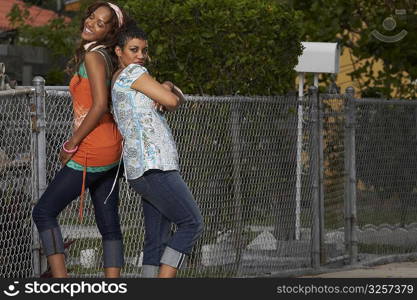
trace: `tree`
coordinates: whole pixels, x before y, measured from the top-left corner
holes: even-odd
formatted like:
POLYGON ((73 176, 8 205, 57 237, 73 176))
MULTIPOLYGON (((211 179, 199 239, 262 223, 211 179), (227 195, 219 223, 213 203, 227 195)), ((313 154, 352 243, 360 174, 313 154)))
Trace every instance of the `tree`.
POLYGON ((416 98, 415 83, 417 76, 417 54, 414 43, 417 38, 417 17, 414 13, 417 6, 416 1, 399 0, 401 1, 388 0, 384 1, 370 0, 305 0, 301 1, 293 1, 293 8, 303 12, 303 39, 309 41, 338 42, 344 47, 350 48, 354 56, 361 60, 367 60, 349 75, 361 84, 361 91, 364 96, 376 96, 406 98, 416 98), (375 36, 374 30, 387 36, 393 36, 406 29, 407 35, 396 42, 388 43, 375 36), (382 60, 383 70, 375 71, 375 65, 382 60))

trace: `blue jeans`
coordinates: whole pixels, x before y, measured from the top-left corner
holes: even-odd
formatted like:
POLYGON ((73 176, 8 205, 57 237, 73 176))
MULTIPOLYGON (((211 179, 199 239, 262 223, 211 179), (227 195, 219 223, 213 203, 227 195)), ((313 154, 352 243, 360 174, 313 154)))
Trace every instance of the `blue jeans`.
MULTIPOLYGON (((64 166, 57 174, 47 188, 34 208, 32 214, 33 219, 39 232, 45 254, 47 256, 60 253, 64 253, 64 247, 62 235, 57 219, 62 210, 80 195, 83 177, 83 172, 64 166)), ((117 171, 117 166, 109 171, 93 173, 87 172, 85 184, 85 188, 88 188, 94 206, 96 223, 102 236, 103 244, 104 267, 120 267, 124 264, 122 236, 118 212, 118 194, 119 190, 118 179, 113 191, 104 205, 104 202, 112 187, 117 171)))
POLYGON ((202 233, 203 227, 203 220, 199 209, 190 191, 178 171, 172 171, 150 170, 140 177, 129 182, 133 189, 142 196, 145 227, 145 234, 143 264, 143 277, 155 277, 160 264, 165 264, 178 269, 184 260, 186 255, 189 255, 195 243, 202 233), (176 224, 177 230, 171 235, 171 227, 172 223, 176 224))

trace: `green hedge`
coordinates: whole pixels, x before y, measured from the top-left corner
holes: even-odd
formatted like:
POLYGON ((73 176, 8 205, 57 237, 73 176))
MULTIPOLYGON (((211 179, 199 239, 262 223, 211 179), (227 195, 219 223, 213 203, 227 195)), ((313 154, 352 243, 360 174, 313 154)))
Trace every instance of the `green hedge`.
MULTIPOLYGON (((294 89, 294 67, 302 50, 300 41, 301 29, 300 14, 278 1, 230 0, 188 0, 184 1, 172 0, 120 0, 115 2, 126 9, 148 34, 153 61, 149 67, 152 74, 159 80, 172 80, 188 94, 231 95, 278 95, 294 89)), ((9 14, 10 20, 19 27, 18 43, 45 47, 51 50, 55 61, 47 77, 48 84, 67 84, 69 79, 63 75, 63 63, 73 54, 76 41, 79 37, 78 33, 80 14, 74 15, 70 23, 65 23, 62 19, 58 19, 45 26, 39 27, 32 27, 26 23, 27 9, 18 9, 16 5, 9 14)), ((85 1, 82 6, 82 11, 89 2, 85 1)))
POLYGON ((299 15, 292 10, 276 1, 232 0, 189 0, 185 1, 165 0, 121 0, 117 2, 128 11, 148 34, 153 63, 150 67, 152 74, 161 80, 172 80, 182 88, 186 94, 230 95, 235 94, 254 95, 271 95, 284 93, 294 88, 294 68, 301 53, 299 15))

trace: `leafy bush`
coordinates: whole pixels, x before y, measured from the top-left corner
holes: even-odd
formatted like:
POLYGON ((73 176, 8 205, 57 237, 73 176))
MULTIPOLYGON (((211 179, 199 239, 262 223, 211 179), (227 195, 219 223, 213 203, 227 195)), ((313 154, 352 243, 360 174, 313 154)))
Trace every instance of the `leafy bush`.
POLYGON ((128 11, 148 34, 153 61, 150 67, 152 74, 162 80, 171 80, 178 84, 187 94, 229 95, 233 94, 256 95, 269 95, 283 93, 294 87, 294 67, 302 50, 300 42, 300 27, 297 13, 276 1, 230 0, 189 0, 185 1, 167 0, 121 0, 117 2, 128 11))
MULTIPOLYGON (((269 95, 283 93, 294 87, 294 67, 301 52, 299 15, 287 7, 274 1, 228 0, 189 0, 185 1, 167 0, 148 1, 144 0, 121 0, 117 3, 125 8, 148 34, 152 59, 150 69, 153 75, 162 80, 172 80, 180 86, 186 94, 230 95, 234 94, 255 95, 269 95)), ((15 6, 9 15, 10 20, 19 27, 19 43, 29 45, 46 47, 52 51, 54 62, 54 70, 49 77, 48 84, 64 84, 69 79, 57 74, 56 70, 63 70, 64 61, 72 55, 79 35, 78 29, 81 12, 70 21, 65 23, 64 18, 55 19, 47 25, 39 27, 31 27, 25 23, 28 13, 26 9, 15 6)))

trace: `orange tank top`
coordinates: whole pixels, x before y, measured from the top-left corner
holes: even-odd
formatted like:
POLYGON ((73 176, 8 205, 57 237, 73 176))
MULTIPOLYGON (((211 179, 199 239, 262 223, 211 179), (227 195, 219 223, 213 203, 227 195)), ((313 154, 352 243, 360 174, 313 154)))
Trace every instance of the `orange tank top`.
MULTIPOLYGON (((105 166, 116 162, 120 160, 122 148, 122 137, 119 131, 111 113, 106 113, 102 118, 96 128, 85 137, 79 145, 78 150, 72 158, 76 162, 81 165, 86 167, 105 166)), ((82 63, 77 74, 72 77, 69 87, 73 102, 74 118, 73 124, 74 132, 78 128, 91 108, 93 103, 90 84, 88 78, 84 63, 82 63)))

